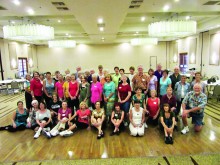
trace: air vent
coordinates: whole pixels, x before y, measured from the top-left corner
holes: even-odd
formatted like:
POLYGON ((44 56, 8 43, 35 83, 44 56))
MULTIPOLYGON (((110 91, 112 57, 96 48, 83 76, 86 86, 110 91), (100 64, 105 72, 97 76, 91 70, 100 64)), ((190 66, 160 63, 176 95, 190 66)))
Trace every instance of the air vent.
POLYGON ((70 9, 66 7, 65 7, 57 7, 57 9, 61 11, 66 11, 70 9))
POLYGON ((143 2, 145 0, 132 0, 130 5, 129 8, 134 9, 135 8, 139 8, 143 2))
POLYGON ((220 3, 220 1, 209 1, 204 4, 202 5, 218 5, 216 4, 220 5, 217 3, 220 3))
POLYGON ((0 10, 7 10, 7 9, 1 6, 0 5, 0 10))
POLYGON ((51 3, 55 6, 65 6, 65 3, 63 2, 53 2, 51 3))
POLYGON ((141 6, 139 5, 130 5, 129 8, 139 8, 141 6))

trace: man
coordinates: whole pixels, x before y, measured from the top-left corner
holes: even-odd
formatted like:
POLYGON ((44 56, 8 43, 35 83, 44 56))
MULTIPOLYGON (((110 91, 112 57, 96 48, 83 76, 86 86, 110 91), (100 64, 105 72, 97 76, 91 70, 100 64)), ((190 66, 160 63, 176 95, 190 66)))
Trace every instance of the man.
POLYGON ((159 87, 160 84, 160 78, 161 78, 163 73, 161 64, 158 64, 157 67, 156 72, 155 70, 154 74, 157 78, 158 81, 156 82, 158 82, 157 87, 157 93, 159 96, 159 92, 160 86, 159 87))
POLYGON ((81 70, 82 69, 81 66, 77 66, 76 69, 75 77, 76 79, 80 78, 79 73, 81 70))
POLYGON ((179 73, 179 68, 177 65, 174 69, 174 73, 171 75, 170 76, 171 82, 172 80, 172 85, 171 86, 174 91, 175 85, 175 84, 181 80, 181 75, 179 73))
POLYGON ((134 88, 135 90, 137 87, 141 87, 142 89, 142 93, 147 94, 149 85, 149 81, 150 81, 149 77, 145 74, 143 72, 143 67, 144 66, 140 65, 138 67, 138 73, 134 76, 132 80, 134 88))
POLYGON ((104 80, 105 76, 103 70, 103 66, 102 65, 98 65, 98 71, 99 69, 98 75, 99 79, 98 77, 99 80, 97 80, 101 82, 103 78, 104 80))
MULTIPOLYGON (((87 82, 90 84, 92 84, 92 75, 95 74, 95 70, 93 69, 94 68, 90 69, 90 74, 87 79, 87 82)), ((99 82, 99 78, 97 74, 97 79, 99 82)))
POLYGON ((192 123, 194 124, 194 128, 195 132, 197 132, 201 131, 203 123, 204 111, 205 106, 207 103, 207 96, 203 93, 201 92, 202 88, 200 84, 196 83, 193 88, 193 91, 189 92, 185 97, 182 103, 182 110, 183 108, 182 116, 182 120, 184 125, 184 129, 180 132, 183 134, 187 134, 185 133, 189 132, 189 129, 187 121, 187 117, 192 117, 192 123))
POLYGON ((195 75, 195 79, 191 84, 191 90, 193 88, 194 84, 199 83, 200 84, 202 88, 202 92, 205 93, 206 84, 205 83, 201 81, 201 73, 200 72, 196 72, 195 75))
POLYGON ((119 74, 119 67, 115 66, 117 67, 114 67, 115 74, 112 75, 112 80, 115 84, 116 90, 118 87, 119 78, 122 76, 119 74))

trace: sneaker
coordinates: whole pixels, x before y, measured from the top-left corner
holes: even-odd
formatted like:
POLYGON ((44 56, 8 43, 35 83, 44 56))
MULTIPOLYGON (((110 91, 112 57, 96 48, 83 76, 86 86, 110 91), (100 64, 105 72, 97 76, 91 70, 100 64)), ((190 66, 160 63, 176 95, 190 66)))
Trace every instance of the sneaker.
POLYGON ((173 138, 171 137, 169 137, 169 144, 173 144, 173 138))
POLYGON ((64 136, 64 134, 68 131, 66 130, 64 131, 63 131, 59 133, 61 135, 59 136, 64 136))
POLYGON ((74 132, 70 131, 67 130, 64 134, 63 136, 66 137, 73 135, 73 133, 74 132))
POLYGON ((48 139, 51 138, 51 134, 48 132, 44 130, 43 129, 42 134, 48 138, 48 139))
POLYGON ((124 126, 127 127, 128 125, 128 123, 126 122, 124 122, 124 126))
POLYGON ((144 127, 147 128, 148 128, 148 126, 145 122, 144 124, 144 127))
POLYGON ((58 135, 59 133, 59 131, 57 130, 53 130, 55 131, 51 131, 50 134, 54 137, 58 135))
POLYGON ((184 127, 184 129, 180 132, 183 134, 187 134, 185 133, 189 132, 189 128, 188 127, 184 127))
POLYGON ((34 136, 34 139, 37 139, 40 135, 39 131, 38 133, 37 131, 34 136))
POLYGON ((165 143, 168 144, 169 144, 170 140, 169 141, 169 137, 165 137, 165 143))

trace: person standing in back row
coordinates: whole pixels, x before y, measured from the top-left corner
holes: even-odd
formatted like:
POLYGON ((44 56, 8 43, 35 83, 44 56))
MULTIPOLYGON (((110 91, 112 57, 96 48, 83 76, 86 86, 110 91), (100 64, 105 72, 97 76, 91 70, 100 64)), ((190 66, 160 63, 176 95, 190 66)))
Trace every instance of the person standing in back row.
POLYGON ((179 73, 179 67, 176 66, 174 69, 174 73, 172 75, 171 74, 169 78, 171 79, 172 85, 171 86, 174 91, 175 85, 175 84, 181 80, 181 75, 179 73))
POLYGON ((160 93, 160 85, 159 87, 160 83, 160 79, 162 76, 163 72, 161 64, 158 64, 157 67, 156 72, 155 70, 154 74, 157 78, 157 84, 158 82, 157 87, 157 95, 159 96, 160 95, 159 91, 160 93))

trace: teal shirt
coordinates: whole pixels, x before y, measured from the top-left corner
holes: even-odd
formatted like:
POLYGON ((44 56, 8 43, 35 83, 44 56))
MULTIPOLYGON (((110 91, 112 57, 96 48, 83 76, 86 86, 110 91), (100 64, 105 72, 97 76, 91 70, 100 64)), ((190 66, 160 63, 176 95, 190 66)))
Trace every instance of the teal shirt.
POLYGON ((103 93, 105 97, 107 97, 112 93, 114 93, 111 98, 115 98, 115 83, 112 81, 108 83, 107 82, 104 84, 103 93))
POLYGON ((170 78, 168 76, 165 81, 161 81, 163 80, 163 76, 161 79, 160 77, 160 95, 165 95, 166 93, 167 87, 172 83, 170 78))
POLYGON ((19 113, 17 109, 16 112, 15 123, 17 127, 21 125, 22 125, 26 126, 27 124, 28 113, 27 113, 26 109, 24 109, 24 113, 22 114, 19 113))

